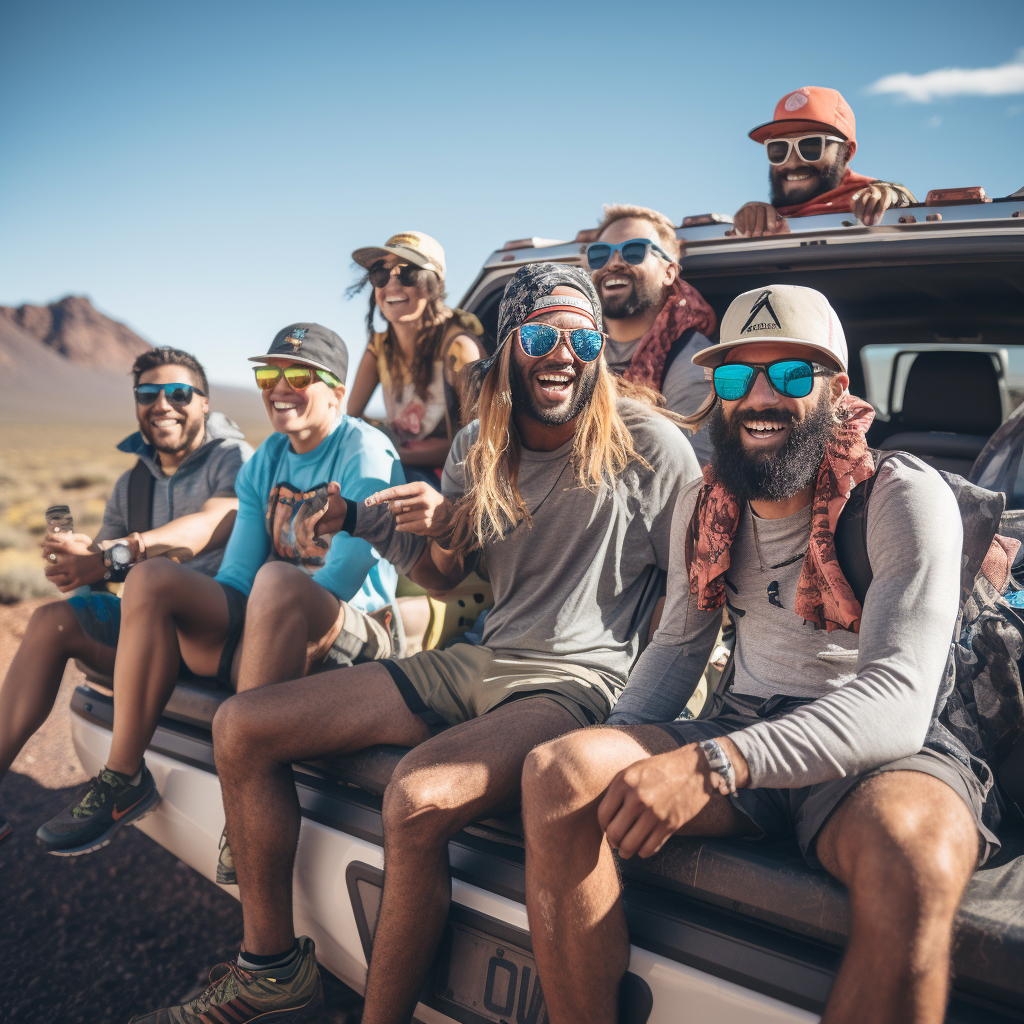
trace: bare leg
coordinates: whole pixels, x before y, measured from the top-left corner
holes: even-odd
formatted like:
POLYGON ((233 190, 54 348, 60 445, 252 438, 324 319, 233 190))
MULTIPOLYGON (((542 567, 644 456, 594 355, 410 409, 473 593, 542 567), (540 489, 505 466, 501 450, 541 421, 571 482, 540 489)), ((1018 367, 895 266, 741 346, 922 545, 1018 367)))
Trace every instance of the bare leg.
POLYGON ((215 758, 222 785, 227 821, 244 914, 244 949, 261 955, 284 951, 294 940, 292 913, 292 870, 300 823, 300 809, 290 767, 293 762, 382 743, 416 746, 430 735, 422 720, 410 712, 386 669, 376 662, 240 693, 221 705, 213 724, 215 758))
POLYGON ((816 851, 825 868, 847 886, 850 898, 851 936, 822 1020, 824 1024, 937 1024, 944 1020, 950 973, 950 950, 953 921, 964 889, 976 866, 980 841, 976 828, 964 802, 944 783, 922 772, 887 772, 864 781, 845 798, 819 834, 816 851))
POLYGON ((345 605, 331 593, 296 566, 283 562, 271 562, 261 567, 255 579, 246 609, 246 629, 237 678, 237 690, 241 692, 269 684, 303 677, 311 664, 324 656, 344 624, 345 605))
POLYGON ((122 598, 122 622, 114 674, 115 709, 112 746, 106 767, 130 775, 136 772, 176 682, 182 657, 195 673, 215 676, 228 628, 228 604, 222 587, 210 578, 162 557, 137 564, 127 578, 122 598))
MULTIPOLYGON (((526 842, 526 893, 533 945, 550 1021, 615 1024, 617 1013, 618 988, 629 962, 629 942, 615 858, 597 819, 597 807, 604 792, 619 771, 648 756, 676 749, 678 744, 656 725, 639 727, 590 729, 573 733, 537 748, 527 758, 523 773, 523 813, 526 842)), ((750 833, 750 826, 725 797, 717 795, 681 832, 697 835, 734 836, 750 833)))
POLYGON ((31 616, 23 639, 9 667, 0 691, 0 781, 28 739, 42 725, 52 708, 60 687, 67 661, 71 658, 79 658, 98 671, 112 672, 114 664, 114 649, 90 639, 82 629, 72 608, 66 601, 55 601, 36 609, 31 616))
POLYGON ((412 1015, 419 990, 427 976, 446 921, 451 892, 448 840, 463 826, 489 812, 505 811, 519 804, 522 763, 534 745, 578 727, 575 718, 558 703, 541 697, 516 701, 453 728, 419 746, 403 759, 384 796, 385 869, 384 888, 367 984, 363 1021, 367 1024, 405 1024, 412 1015))

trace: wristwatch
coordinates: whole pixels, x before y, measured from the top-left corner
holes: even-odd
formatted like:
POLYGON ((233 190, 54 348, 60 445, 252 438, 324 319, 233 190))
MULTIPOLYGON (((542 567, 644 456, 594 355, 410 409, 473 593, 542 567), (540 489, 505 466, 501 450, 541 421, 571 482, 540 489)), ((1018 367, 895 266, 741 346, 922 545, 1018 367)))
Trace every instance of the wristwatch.
POLYGON ((698 742, 699 747, 704 754, 712 771, 721 777, 730 795, 735 795, 737 791, 735 780, 735 769, 721 745, 714 738, 698 742))
POLYGON ((130 546, 122 542, 117 542, 103 552, 103 563, 107 570, 104 578, 109 580, 116 575, 122 576, 130 566, 131 558, 130 546))

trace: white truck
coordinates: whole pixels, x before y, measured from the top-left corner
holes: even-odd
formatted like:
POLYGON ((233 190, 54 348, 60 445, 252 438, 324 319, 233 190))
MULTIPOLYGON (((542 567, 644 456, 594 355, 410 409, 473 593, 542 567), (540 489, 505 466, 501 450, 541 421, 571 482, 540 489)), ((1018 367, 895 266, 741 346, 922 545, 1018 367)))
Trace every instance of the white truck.
MULTIPOLYGON (((930 195, 927 204, 886 212, 880 224, 866 228, 842 213, 793 221, 787 235, 756 239, 731 237, 728 219, 710 215, 685 219, 677 235, 686 242, 681 271, 721 314, 735 294, 775 281, 811 285, 826 293, 844 323, 850 348, 852 390, 872 401, 879 413, 868 439, 873 446, 911 450, 944 469, 965 473, 1024 389, 1024 193, 990 201, 970 190, 930 195)), ((849 928, 845 890, 824 873, 809 869, 792 843, 764 844, 676 837, 654 859, 622 863, 632 948, 620 1017, 631 1024, 714 1021, 718 1024, 772 1024, 817 1020, 829 993, 849 928)), ((428 1024, 544 1024, 546 1015, 531 947, 524 897, 524 854, 520 820, 515 815, 476 822, 450 842, 454 897, 443 943, 415 1016, 428 1024)), ((294 876, 296 929, 314 938, 320 963, 353 988, 363 991, 383 879, 381 796, 404 750, 378 747, 293 768, 303 815, 294 876)), ((1003 853, 974 876, 958 915, 949 1022, 1024 1021, 1024 829, 1018 815, 1006 821, 1003 853)), ((224 818, 209 726, 225 691, 196 681, 179 683, 146 755, 164 801, 140 826, 141 830, 213 882, 224 818)), ((510 275, 522 264, 546 259, 580 265, 587 231, 573 241, 519 240, 491 253, 460 305, 476 313, 493 336, 501 293, 510 275)), ((95 774, 108 756, 113 707, 109 691, 99 679, 77 690, 72 702, 74 742, 85 770, 95 774)))

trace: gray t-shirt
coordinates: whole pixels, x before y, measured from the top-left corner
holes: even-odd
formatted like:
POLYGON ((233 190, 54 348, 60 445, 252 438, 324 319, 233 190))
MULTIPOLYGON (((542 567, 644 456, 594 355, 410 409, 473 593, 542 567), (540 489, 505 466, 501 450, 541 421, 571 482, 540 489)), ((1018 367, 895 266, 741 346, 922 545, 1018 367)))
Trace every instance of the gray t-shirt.
MULTIPOLYGON (((687 344, 680 350, 669 367, 662 384, 662 392, 668 409, 680 415, 687 416, 693 414, 708 396, 710 385, 705 379, 703 368, 695 366, 691 361, 693 355, 711 344, 707 338, 695 331, 687 344)), ((609 338, 606 342, 605 353, 609 368, 618 375, 622 375, 629 366, 639 344, 639 339, 629 342, 616 342, 609 338)), ((702 466, 710 462, 711 450, 706 429, 687 435, 696 456, 702 466)))
MULTIPOLYGON (((483 645, 522 658, 556 657, 602 672, 616 694, 624 684, 660 590, 659 572, 667 568, 672 514, 679 491, 701 474, 687 440, 672 423, 649 408, 631 400, 620 400, 617 407, 632 436, 634 445, 651 469, 633 461, 611 486, 592 492, 577 484, 571 462, 572 441, 551 452, 522 451, 517 485, 532 516, 532 528, 522 523, 502 540, 485 544, 483 552, 496 603, 485 619, 483 645)), ((354 534, 367 540, 402 572, 411 569, 426 546, 423 538, 395 532, 388 508, 360 506, 354 534)), ((465 492, 464 459, 479 430, 476 420, 456 435, 443 473, 442 490, 453 503, 465 492)))
MULTIPOLYGON (((867 549, 874 577, 865 597, 860 633, 818 630, 793 613, 796 587, 810 535, 811 507, 780 520, 758 519, 745 508, 731 550, 725 581, 728 610, 736 627, 733 692, 766 699, 778 693, 814 701, 774 721, 762 721, 730 736, 749 763, 752 787, 798 787, 859 774, 920 750, 929 726, 958 610, 962 523, 953 493, 935 471, 914 457, 901 455, 888 459, 879 472, 868 506, 867 549)), ((675 514, 667 602, 658 632, 639 660, 609 721, 617 725, 672 720, 679 714, 699 681, 721 620, 720 611, 699 611, 690 597, 683 542, 699 490, 699 483, 683 493, 675 514)))
MULTIPOLYGON (((177 518, 199 512, 210 497, 235 497, 235 479, 241 466, 252 454, 253 450, 236 424, 220 413, 211 413, 206 424, 206 435, 202 445, 182 461, 176 472, 169 476, 163 473, 152 448, 138 431, 118 445, 119 450, 136 455, 147 466, 154 479, 150 528, 160 527, 177 518)), ((129 470, 118 479, 105 509, 102 526, 95 540, 111 540, 126 536, 128 532, 128 510, 129 470)), ((216 575, 224 553, 224 546, 200 554, 187 563, 188 567, 209 576, 216 575)))

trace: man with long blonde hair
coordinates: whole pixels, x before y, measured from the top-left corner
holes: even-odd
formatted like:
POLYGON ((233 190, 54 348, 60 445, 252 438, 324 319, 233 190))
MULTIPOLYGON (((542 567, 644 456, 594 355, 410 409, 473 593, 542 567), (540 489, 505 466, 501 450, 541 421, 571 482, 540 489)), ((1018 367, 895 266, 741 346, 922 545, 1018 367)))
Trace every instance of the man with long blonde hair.
POLYGON ((601 305, 588 276, 577 268, 548 263, 521 268, 508 284, 499 313, 499 351, 483 372, 478 398, 479 418, 457 434, 443 474, 443 496, 423 482, 390 488, 362 502, 346 501, 333 484, 331 502, 311 530, 322 535, 342 530, 369 542, 411 580, 437 592, 459 583, 482 556, 496 596, 479 646, 463 644, 269 687, 225 701, 214 723, 214 742, 244 913, 244 961, 233 974, 233 987, 206 991, 203 1007, 231 1001, 238 1020, 251 1020, 238 996, 264 1013, 314 1008, 319 989, 308 938, 296 949, 292 917, 292 866, 301 818, 289 767, 294 762, 378 744, 410 745, 383 798, 383 823, 387 868, 363 1015, 365 1024, 409 1021, 446 922, 451 893, 447 840, 471 821, 516 807, 523 761, 534 745, 607 718, 646 633, 668 561, 670 524, 677 494, 701 474, 685 436, 651 405, 651 393, 611 376, 604 362, 601 305))

